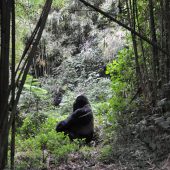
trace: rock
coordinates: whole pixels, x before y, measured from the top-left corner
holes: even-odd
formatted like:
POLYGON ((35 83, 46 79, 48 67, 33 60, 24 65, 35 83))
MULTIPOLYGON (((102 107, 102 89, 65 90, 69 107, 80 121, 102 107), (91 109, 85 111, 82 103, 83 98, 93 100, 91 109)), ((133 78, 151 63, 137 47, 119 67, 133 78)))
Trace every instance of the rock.
POLYGON ((170 101, 166 101, 164 107, 165 111, 170 111, 170 101))
POLYGON ((155 120, 155 124, 159 126, 161 128, 166 129, 166 130, 170 128, 170 118, 166 119, 164 119, 166 118, 162 116, 162 117, 157 118, 153 119, 155 120))
POLYGON ((162 97, 169 99, 170 99, 170 83, 166 83, 168 84, 164 84, 163 87, 162 97))
POLYGON ((167 100, 167 98, 165 98, 161 100, 157 103, 158 107, 160 107, 165 111, 170 111, 170 100, 167 100))
POLYGON ((167 100, 165 97, 164 99, 163 99, 159 101, 158 101, 157 105, 160 107, 164 106, 164 105, 167 100))
POLYGON ((162 121, 164 122, 159 122, 158 124, 161 128, 165 129, 169 129, 170 127, 170 123, 166 121, 162 121))
POLYGON ((157 124, 164 121, 164 117, 161 117, 153 119, 155 120, 155 124, 157 124))
POLYGON ((169 122, 170 125, 170 117, 168 117, 166 121, 169 122))
POLYGON ((165 115, 166 118, 170 117, 170 112, 166 112, 165 115))
POLYGON ((140 122, 141 125, 146 125, 147 123, 147 121, 145 120, 143 120, 141 121, 140 122))

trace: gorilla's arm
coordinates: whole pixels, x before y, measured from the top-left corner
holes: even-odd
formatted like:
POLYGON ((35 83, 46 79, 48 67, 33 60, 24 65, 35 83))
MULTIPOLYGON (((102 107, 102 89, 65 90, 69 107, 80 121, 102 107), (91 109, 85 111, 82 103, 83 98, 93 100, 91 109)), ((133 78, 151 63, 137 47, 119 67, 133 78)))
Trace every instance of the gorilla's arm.
POLYGON ((83 124, 87 122, 89 122, 90 119, 93 119, 93 117, 91 109, 89 105, 87 105, 83 107, 78 109, 75 111, 66 119, 64 125, 65 123, 65 127, 66 129, 72 127, 76 124, 82 120, 83 120, 83 124))

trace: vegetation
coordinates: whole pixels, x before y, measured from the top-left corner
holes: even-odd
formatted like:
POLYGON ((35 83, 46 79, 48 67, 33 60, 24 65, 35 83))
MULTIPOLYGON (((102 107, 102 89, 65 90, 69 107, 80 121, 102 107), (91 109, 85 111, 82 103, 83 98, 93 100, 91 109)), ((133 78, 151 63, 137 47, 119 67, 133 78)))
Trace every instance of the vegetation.
POLYGON ((83 0, 40 0, 18 1, 1 0, 0 5, 0 28, 1 32, 0 59, 0 169, 15 169, 19 170, 26 169, 82 169, 86 168, 99 169, 169 169, 170 137, 170 104, 169 64, 170 40, 170 25, 169 18, 170 2, 166 0, 159 1, 155 0, 142 1, 130 0, 94 0, 90 2, 83 0), (95 130, 94 139, 89 145, 85 145, 84 139, 71 141, 65 133, 56 133, 55 127, 58 122, 64 119, 72 112, 73 102, 78 94, 85 94, 90 101, 95 119, 95 130), (59 106, 53 106, 53 98, 58 92, 62 92, 62 99, 59 106))

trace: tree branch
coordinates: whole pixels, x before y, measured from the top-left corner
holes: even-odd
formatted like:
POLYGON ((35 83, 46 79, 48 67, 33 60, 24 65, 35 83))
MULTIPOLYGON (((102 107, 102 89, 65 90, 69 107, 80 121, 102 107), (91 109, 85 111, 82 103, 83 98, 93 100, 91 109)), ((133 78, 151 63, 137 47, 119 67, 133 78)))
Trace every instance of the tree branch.
POLYGON ((78 0, 81 2, 86 6, 91 8, 95 10, 97 12, 101 14, 112 21, 123 27, 129 31, 130 31, 134 34, 142 39, 151 45, 155 47, 161 51, 163 53, 169 55, 166 51, 165 51, 156 43, 155 43, 148 38, 135 31, 135 30, 130 27, 129 27, 123 23, 116 19, 108 13, 103 11, 103 10, 100 9, 91 4, 84 0, 78 0))

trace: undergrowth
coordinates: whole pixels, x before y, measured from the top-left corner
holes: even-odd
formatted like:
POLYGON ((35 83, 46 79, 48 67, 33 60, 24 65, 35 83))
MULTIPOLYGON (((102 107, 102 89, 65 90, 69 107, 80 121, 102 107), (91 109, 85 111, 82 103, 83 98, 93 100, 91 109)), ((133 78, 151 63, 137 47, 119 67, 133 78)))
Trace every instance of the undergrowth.
POLYGON ((62 133, 56 133, 55 129, 56 123, 66 118, 72 111, 72 107, 73 101, 76 95, 79 94, 81 88, 83 88, 90 100, 95 118, 95 130, 98 136, 100 146, 102 146, 101 150, 99 151, 98 160, 102 162, 109 163, 112 159, 114 151, 113 144, 116 140, 117 136, 115 131, 123 125, 119 121, 124 119, 122 113, 124 110, 128 110, 131 106, 128 105, 131 97, 129 92, 133 90, 133 83, 136 81, 132 79, 134 72, 133 65, 134 63, 132 49, 127 49, 125 48, 118 53, 118 57, 111 63, 107 67, 107 74, 110 74, 111 80, 107 78, 103 78, 89 77, 85 83, 82 82, 71 91, 67 87, 62 101, 59 107, 54 107, 52 104, 52 89, 55 89, 50 82, 52 80, 43 80, 47 83, 42 84, 38 82, 39 81, 28 76, 22 96, 22 101, 19 106, 22 113, 27 107, 27 111, 24 115, 22 121, 22 126, 18 127, 16 139, 16 168, 21 169, 25 168, 36 169, 46 166, 47 160, 52 157, 54 165, 60 164, 62 162, 66 162, 69 154, 78 151, 78 150, 82 152, 84 158, 90 157, 89 149, 94 149, 91 147, 80 147, 82 141, 78 141, 70 142, 69 138, 62 133))

